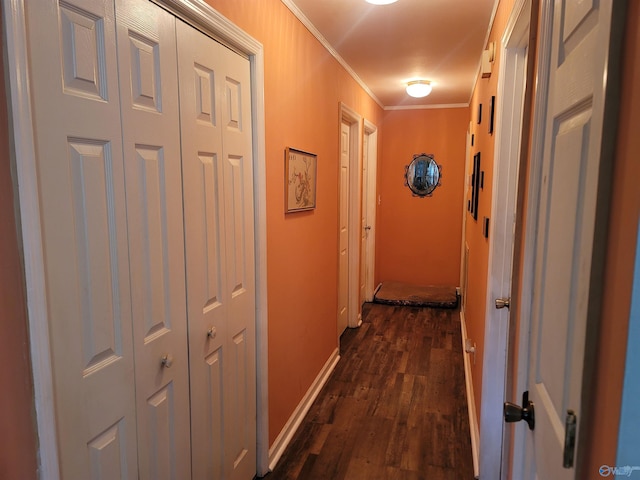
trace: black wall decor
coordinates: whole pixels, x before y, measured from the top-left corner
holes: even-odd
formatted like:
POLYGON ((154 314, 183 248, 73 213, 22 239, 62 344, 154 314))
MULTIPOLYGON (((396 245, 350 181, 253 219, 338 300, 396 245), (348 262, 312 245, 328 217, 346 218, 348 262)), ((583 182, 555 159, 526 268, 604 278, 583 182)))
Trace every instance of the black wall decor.
POLYGON ((479 200, 480 180, 480 172, 481 156, 480 151, 474 155, 474 161, 472 177, 471 194, 471 208, 470 213, 476 221, 478 217, 478 204, 479 200))
POLYGON ((482 120, 482 104, 479 104, 478 107, 477 123, 480 124, 482 120))
POLYGON ((490 107, 489 128, 489 134, 493 134, 494 130, 494 125, 495 107, 496 97, 492 95, 491 100, 490 107))
POLYGON ((483 220, 483 236, 486 238, 488 238, 489 234, 489 219, 488 217, 484 217, 483 220))

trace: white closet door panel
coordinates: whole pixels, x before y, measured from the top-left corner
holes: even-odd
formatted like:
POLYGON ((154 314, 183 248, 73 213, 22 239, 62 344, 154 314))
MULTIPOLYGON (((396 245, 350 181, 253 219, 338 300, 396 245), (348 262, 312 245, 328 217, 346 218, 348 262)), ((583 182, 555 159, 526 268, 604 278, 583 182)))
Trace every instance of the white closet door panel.
POLYGON ((191 374, 193 463, 194 478, 252 479, 256 470, 255 325, 253 193, 249 62, 202 34, 184 24, 178 23, 178 33, 184 188, 191 374))
POLYGON ((211 479, 223 478, 224 415, 223 392, 223 369, 227 363, 227 334, 228 300, 225 296, 226 276, 223 197, 222 192, 222 138, 219 124, 220 105, 216 98, 216 83, 221 78, 220 69, 219 46, 210 38, 181 22, 177 22, 178 53, 182 141, 187 277, 187 294, 189 325, 192 430, 192 465, 194 478, 211 479))
POLYGON ((78 0, 71 2, 26 2, 30 50, 31 90, 33 95, 38 175, 52 360, 55 411, 61 474, 62 478, 113 479, 136 478, 136 431, 134 391, 134 362, 132 346, 130 290, 123 167, 113 5, 101 1, 78 0))
POLYGON ((185 289, 180 140, 176 62, 175 17, 146 0, 123 0, 116 3, 123 136, 129 232, 130 264, 136 379, 139 464, 140 478, 152 480, 190 478, 189 385, 185 289))
POLYGON ((254 478, 256 465, 256 380, 255 357, 255 276, 254 241, 253 172, 251 116, 250 62, 222 46, 221 53, 224 69, 224 77, 216 86, 222 90, 218 95, 222 102, 222 113, 221 122, 223 146, 223 168, 227 273, 226 296, 229 300, 228 335, 227 340, 229 347, 224 397, 229 407, 225 435, 225 463, 229 469, 228 478, 242 480, 254 478))

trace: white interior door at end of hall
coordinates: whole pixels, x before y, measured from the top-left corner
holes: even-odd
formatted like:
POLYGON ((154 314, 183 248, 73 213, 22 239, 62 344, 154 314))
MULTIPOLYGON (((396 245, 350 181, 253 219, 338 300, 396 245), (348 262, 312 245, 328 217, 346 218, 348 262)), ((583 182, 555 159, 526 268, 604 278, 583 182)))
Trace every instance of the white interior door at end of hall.
POLYGON ((147 0, 117 0, 116 5, 121 101, 122 127, 126 184, 135 361, 139 472, 141 480, 186 479, 191 477, 188 356, 185 288, 182 191, 175 17, 147 0))
POLYGON ((113 3, 96 0, 77 0, 60 4, 55 1, 25 2, 36 144, 39 195, 54 395, 54 406, 60 474, 64 479, 133 479, 137 476, 134 374, 125 196, 113 3))
POLYGON ((581 399, 591 272, 593 254, 600 155, 603 134, 604 82, 606 77, 613 2, 584 2, 577 0, 557 0, 554 7, 549 86, 537 232, 529 368, 529 393, 535 407, 535 429, 526 436, 526 478, 555 479, 575 479, 575 468, 563 468, 565 425, 569 409, 577 416, 578 430, 583 415, 581 399))
POLYGON ((255 276, 253 213, 252 144, 250 98, 250 68, 249 61, 179 21, 177 26, 181 107, 184 194, 191 376, 193 478, 224 478, 246 480, 254 478, 256 466, 255 276))
POLYGON ((349 240, 349 174, 350 152, 350 125, 341 121, 340 146, 340 173, 339 222, 339 267, 338 290, 338 307, 337 330, 338 340, 348 325, 349 259, 349 252, 348 248, 349 240))
POLYGON ((368 237, 370 234, 370 227, 368 228, 367 220, 368 180, 368 156, 369 134, 363 135, 363 155, 362 176, 363 188, 362 186, 361 235, 360 264, 360 273, 359 286, 360 293, 359 302, 361 306, 367 299, 367 269, 368 237))

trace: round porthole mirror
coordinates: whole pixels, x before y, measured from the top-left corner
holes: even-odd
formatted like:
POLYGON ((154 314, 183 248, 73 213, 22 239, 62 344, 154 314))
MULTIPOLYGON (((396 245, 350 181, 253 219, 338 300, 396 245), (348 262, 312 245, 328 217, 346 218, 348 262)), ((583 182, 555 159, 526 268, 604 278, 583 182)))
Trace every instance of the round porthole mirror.
POLYGON ((413 195, 421 197, 430 196, 436 187, 440 185, 441 175, 441 167, 436 163, 433 154, 422 154, 414 155, 412 162, 405 167, 405 185, 409 187, 413 195))

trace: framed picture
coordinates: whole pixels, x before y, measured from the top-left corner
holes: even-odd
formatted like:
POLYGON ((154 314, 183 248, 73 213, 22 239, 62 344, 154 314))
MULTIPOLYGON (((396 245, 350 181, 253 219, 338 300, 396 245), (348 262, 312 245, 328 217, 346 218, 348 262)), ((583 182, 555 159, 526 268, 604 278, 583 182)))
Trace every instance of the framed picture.
POLYGON ((286 148, 285 153, 285 212, 288 213, 311 210, 316 207, 316 188, 317 166, 317 155, 291 148, 286 148))
POLYGON ((482 120, 482 105, 481 102, 478 106, 477 119, 477 124, 481 124, 482 120))
POLYGON ((493 134, 494 130, 494 125, 495 107, 496 97, 492 95, 491 100, 490 106, 489 125, 489 134, 493 134))
POLYGON ((474 155, 474 160, 472 178, 471 191, 470 212, 474 220, 478 220, 479 189, 480 191, 481 161, 481 156, 480 151, 474 155))

